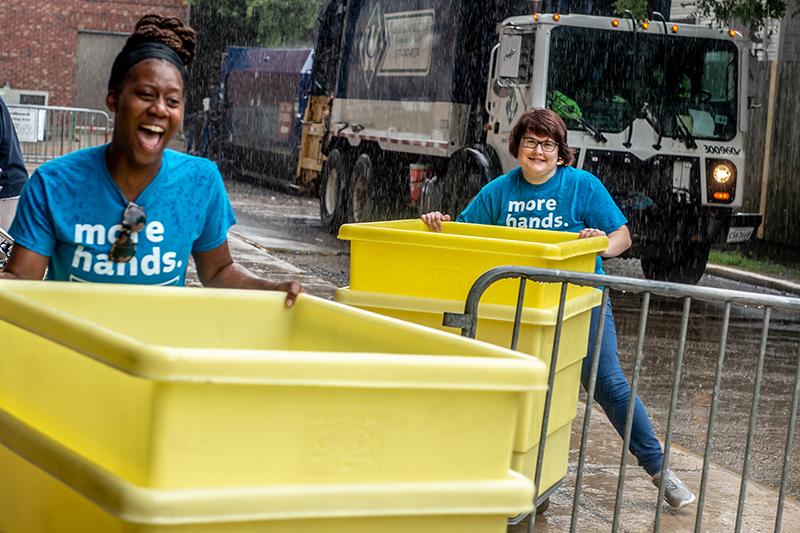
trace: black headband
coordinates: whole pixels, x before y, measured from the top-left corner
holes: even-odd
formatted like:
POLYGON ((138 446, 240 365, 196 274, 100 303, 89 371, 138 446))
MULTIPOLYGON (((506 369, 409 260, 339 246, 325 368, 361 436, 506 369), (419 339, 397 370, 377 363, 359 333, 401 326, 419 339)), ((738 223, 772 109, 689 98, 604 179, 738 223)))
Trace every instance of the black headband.
POLYGON ((128 71, 136 64, 144 60, 154 58, 159 59, 163 59, 175 65, 181 74, 184 84, 188 78, 186 68, 177 52, 170 47, 164 44, 156 42, 143 42, 130 46, 126 45, 116 57, 112 67, 108 85, 108 90, 116 90, 121 86, 128 71))

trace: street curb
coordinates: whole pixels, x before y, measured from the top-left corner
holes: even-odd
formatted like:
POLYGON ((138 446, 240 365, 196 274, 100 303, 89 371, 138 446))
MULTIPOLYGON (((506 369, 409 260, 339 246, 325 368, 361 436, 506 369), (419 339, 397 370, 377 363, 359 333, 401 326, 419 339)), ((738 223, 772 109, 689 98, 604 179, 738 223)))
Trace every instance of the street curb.
POLYGON ((800 283, 793 282, 726 266, 709 263, 706 266, 705 273, 711 275, 764 287, 785 292, 791 293, 795 295, 800 295, 800 283))

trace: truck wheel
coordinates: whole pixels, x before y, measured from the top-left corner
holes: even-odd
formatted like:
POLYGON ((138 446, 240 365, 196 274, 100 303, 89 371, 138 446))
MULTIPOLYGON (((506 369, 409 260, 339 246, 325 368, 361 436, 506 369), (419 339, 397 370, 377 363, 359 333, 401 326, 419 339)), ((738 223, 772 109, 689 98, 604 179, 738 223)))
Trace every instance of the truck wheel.
POLYGON ((440 200, 441 204, 436 208, 444 213, 450 214, 454 218, 458 216, 480 190, 486 184, 498 175, 492 163, 492 158, 488 155, 485 147, 476 146, 463 148, 455 153, 450 160, 444 180, 439 185, 440 200))
POLYGON ((705 243, 682 246, 674 249, 674 255, 667 257, 658 255, 642 257, 641 262, 642 270, 646 278, 656 280, 690 284, 696 284, 701 278, 704 273, 711 245, 705 243))
POLYGON ((373 167, 371 157, 367 154, 361 154, 356 161, 353 167, 349 182, 350 198, 349 220, 358 223, 371 221, 375 216, 373 193, 373 167))
POLYGON ((332 149, 328 155, 321 174, 319 186, 320 204, 320 217, 323 225, 329 229, 334 234, 346 219, 345 208, 345 186, 348 169, 346 159, 338 149, 332 149))
POLYGON ((441 178, 434 176, 424 182, 419 207, 419 215, 443 209, 443 203, 442 182, 441 178))

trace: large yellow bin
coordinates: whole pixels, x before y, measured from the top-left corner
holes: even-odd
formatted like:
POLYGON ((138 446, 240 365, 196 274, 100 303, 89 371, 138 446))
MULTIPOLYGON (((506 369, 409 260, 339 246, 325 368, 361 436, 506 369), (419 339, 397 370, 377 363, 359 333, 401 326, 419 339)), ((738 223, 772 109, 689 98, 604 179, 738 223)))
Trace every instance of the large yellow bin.
POLYGON ((115 475, 141 487, 192 488, 282 484, 308 484, 499 479, 507 474, 521 395, 546 389, 544 364, 519 353, 305 295, 290 309, 285 309, 281 292, 1 281, 0 290, 0 408, 115 475))
POLYGON ((341 484, 284 485, 195 489, 150 489, 137 486, 101 468, 10 416, 0 413, 0 531, 7 533, 140 533, 251 533, 255 532, 288 533, 443 533, 505 533, 507 516, 531 511, 532 483, 519 475, 511 472, 497 480, 486 480, 341 484))
MULTIPOLYGON (((473 282, 487 270, 500 265, 515 265, 587 272, 594 272, 597 253, 607 248, 607 237, 579 239, 576 233, 460 223, 444 223, 442 232, 431 232, 421 220, 393 221, 342 225, 338 237, 351 242, 350 286, 353 290, 464 301, 473 282)), ((529 284, 525 296, 525 305, 531 307, 549 307, 559 302, 560 284, 529 284)), ((485 294, 481 301, 486 303, 509 304, 516 301, 519 283, 515 280, 504 280, 493 285, 485 294)), ((590 288, 570 286, 566 297, 570 298, 588 292, 590 288)))
MULTIPOLYGON (((543 495, 563 479, 567 472, 569 460, 572 420, 562 426, 548 431, 543 460, 543 464, 538 494, 543 495)), ((511 469, 524 475, 530 480, 534 480, 539 448, 538 443, 526 452, 514 452, 512 456, 511 469)))
MULTIPOLYGON (((589 327, 592 309, 600 303, 601 291, 592 290, 566 302, 560 342, 548 432, 553 431, 571 422, 576 413, 582 361, 587 351, 589 327)), ((339 302, 384 315, 441 330, 459 334, 460 329, 442 326, 443 313, 448 312, 463 313, 464 302, 369 292, 340 288, 335 292, 334 299, 339 302)), ((558 304, 547 308, 523 308, 517 350, 537 357, 549 367, 558 313, 558 304)), ((479 304, 476 339, 502 346, 511 346, 515 307, 493 304, 479 304)), ((528 394, 519 411, 514 448, 515 452, 526 452, 538 443, 543 412, 544 394, 528 394)))

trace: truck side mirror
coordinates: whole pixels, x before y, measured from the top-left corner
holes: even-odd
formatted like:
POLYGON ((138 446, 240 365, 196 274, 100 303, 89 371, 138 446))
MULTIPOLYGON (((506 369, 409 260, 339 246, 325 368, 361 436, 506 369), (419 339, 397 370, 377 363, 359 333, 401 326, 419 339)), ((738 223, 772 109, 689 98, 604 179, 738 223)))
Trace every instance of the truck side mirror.
POLYGON ((513 90, 513 82, 502 78, 496 78, 492 86, 494 94, 500 98, 506 98, 510 96, 513 90))

